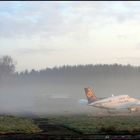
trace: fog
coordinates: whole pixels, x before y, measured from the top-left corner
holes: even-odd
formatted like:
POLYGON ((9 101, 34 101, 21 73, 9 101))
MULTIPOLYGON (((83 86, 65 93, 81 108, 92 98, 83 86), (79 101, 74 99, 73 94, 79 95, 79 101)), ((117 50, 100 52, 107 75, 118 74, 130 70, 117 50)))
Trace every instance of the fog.
POLYGON ((37 84, 28 84, 24 83, 16 85, 15 86, 15 82, 13 86, 13 84, 1 87, 0 102, 0 112, 3 113, 12 113, 25 114, 23 113, 36 115, 39 114, 46 114, 44 115, 51 114, 64 114, 79 113, 87 111, 89 111, 89 107, 79 104, 78 100, 81 98, 86 98, 83 88, 85 86, 81 85, 75 85, 70 83, 68 84, 63 83, 53 84, 54 83, 44 85, 43 83, 37 84))
POLYGON ((86 99, 84 91, 84 87, 91 87, 94 91, 97 97, 108 97, 112 95, 112 94, 116 95, 127 94, 135 98, 140 98, 139 92, 140 88, 139 84, 140 82, 140 67, 135 67, 128 65, 125 66, 117 64, 109 65, 87 65, 69 66, 55 67, 51 69, 47 68, 39 71, 33 70, 29 71, 25 71, 18 73, 15 68, 13 63, 12 58, 11 59, 10 63, 3 63, 4 59, 1 63, 8 67, 5 68, 10 70, 5 75, 4 73, 1 64, 0 67, 0 73, 1 77, 0 82, 0 113, 3 114, 5 113, 16 114, 41 115, 42 114, 48 115, 46 114, 75 114, 84 113, 86 114, 91 113, 96 114, 97 111, 104 112, 104 110, 80 104, 78 103, 79 99, 86 99))

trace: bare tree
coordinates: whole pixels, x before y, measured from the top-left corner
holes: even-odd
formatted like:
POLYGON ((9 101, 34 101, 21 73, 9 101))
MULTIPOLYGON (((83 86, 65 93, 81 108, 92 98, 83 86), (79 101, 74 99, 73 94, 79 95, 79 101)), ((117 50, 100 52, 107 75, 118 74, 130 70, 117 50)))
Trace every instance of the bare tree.
POLYGON ((0 79, 2 79, 11 75, 14 74, 15 70, 15 63, 12 58, 11 56, 5 55, 7 56, 2 56, 4 57, 0 58, 0 79))

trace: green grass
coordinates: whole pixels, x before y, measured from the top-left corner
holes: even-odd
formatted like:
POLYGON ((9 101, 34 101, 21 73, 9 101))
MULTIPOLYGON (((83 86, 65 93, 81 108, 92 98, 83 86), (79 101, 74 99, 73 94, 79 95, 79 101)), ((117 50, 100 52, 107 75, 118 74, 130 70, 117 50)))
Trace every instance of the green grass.
POLYGON ((122 133, 123 135, 125 133, 129 134, 140 133, 140 117, 138 116, 104 116, 100 117, 96 116, 80 115, 75 115, 77 116, 72 115, 70 116, 57 116, 49 119, 52 121, 59 124, 63 125, 68 128, 70 128, 84 134, 95 134, 100 133, 98 134, 113 133, 118 134, 122 133))
POLYGON ((41 131, 39 127, 33 122, 33 120, 25 118, 18 117, 12 116, 0 116, 0 134, 5 133, 34 133, 39 132, 41 131))

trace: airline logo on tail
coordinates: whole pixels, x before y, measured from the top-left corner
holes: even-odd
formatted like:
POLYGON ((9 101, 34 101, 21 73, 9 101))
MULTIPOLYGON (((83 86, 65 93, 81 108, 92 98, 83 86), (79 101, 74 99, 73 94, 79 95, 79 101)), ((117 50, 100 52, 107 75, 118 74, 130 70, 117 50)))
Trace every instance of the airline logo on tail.
POLYGON ((94 93, 91 88, 87 87, 89 88, 85 88, 85 93, 87 97, 88 101, 88 103, 90 103, 98 100, 96 96, 95 97, 94 93))
POLYGON ((86 93, 87 97, 92 97, 93 96, 92 92, 88 87, 86 93))

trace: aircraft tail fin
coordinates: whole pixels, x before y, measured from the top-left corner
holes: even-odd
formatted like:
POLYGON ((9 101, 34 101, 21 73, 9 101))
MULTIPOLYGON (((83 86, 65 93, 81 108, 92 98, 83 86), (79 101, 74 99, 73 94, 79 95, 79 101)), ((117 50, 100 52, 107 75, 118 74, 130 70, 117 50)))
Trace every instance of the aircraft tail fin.
POLYGON ((88 88, 84 88, 86 96, 87 96, 88 102, 89 103, 91 103, 98 100, 98 99, 95 95, 93 91, 89 86, 88 88))

